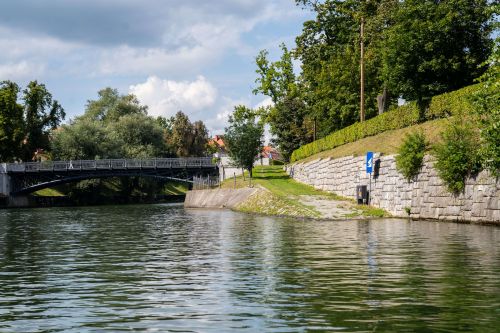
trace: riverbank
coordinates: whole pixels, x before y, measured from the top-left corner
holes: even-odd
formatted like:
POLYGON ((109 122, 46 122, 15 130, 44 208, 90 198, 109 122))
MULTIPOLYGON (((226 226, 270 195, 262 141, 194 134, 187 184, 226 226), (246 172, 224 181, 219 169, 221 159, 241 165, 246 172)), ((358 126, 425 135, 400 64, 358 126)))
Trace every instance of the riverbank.
POLYGON ((185 206, 193 208, 219 207, 224 206, 240 212, 278 216, 288 216, 321 219, 333 219, 386 217, 390 215, 384 210, 364 205, 358 205, 352 200, 330 193, 318 190, 310 186, 298 182, 292 179, 286 174, 281 166, 259 166, 254 169, 252 181, 247 175, 228 179, 221 184, 221 190, 203 191, 192 191, 188 193, 185 206), (224 204, 227 200, 228 204, 224 204))
POLYGON ((401 217, 409 216, 414 219, 430 219, 463 222, 492 223, 500 224, 500 179, 494 177, 485 170, 466 179, 464 190, 460 193, 450 193, 434 167, 435 159, 427 154, 419 174, 415 179, 408 181, 401 175, 397 169, 394 155, 383 155, 379 153, 374 153, 374 173, 371 180, 365 170, 366 156, 349 156, 337 159, 327 158, 320 158, 307 162, 298 162, 288 166, 287 170, 298 182, 309 185, 315 188, 349 197, 354 199, 357 185, 367 185, 371 183, 370 200, 373 205, 384 209, 394 216, 401 217))

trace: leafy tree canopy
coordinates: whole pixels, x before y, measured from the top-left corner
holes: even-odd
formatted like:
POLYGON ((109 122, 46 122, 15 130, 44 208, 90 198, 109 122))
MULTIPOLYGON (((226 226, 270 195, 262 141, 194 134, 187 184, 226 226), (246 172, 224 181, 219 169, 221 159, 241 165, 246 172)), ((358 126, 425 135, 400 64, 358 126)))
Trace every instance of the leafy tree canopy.
POLYGON ((19 157, 19 153, 24 135, 24 128, 23 109, 22 105, 18 104, 17 100, 20 89, 18 85, 9 81, 0 82, 0 161, 5 162, 13 161, 15 159, 19 157))
POLYGON ((89 100, 87 103, 85 112, 82 117, 84 118, 106 122, 107 123, 116 121, 122 116, 134 114, 140 114, 147 115, 147 106, 141 105, 136 97, 132 94, 126 95, 120 95, 117 89, 113 89, 108 87, 99 91, 97 100, 89 100))
POLYGON ((9 81, 0 82, 0 157, 2 161, 22 160, 26 161, 30 161, 37 149, 43 149, 45 150, 49 148, 49 132, 57 127, 65 117, 64 110, 57 100, 53 100, 52 95, 47 89, 45 85, 41 84, 36 81, 31 81, 22 92, 17 84, 9 81), (18 100, 20 92, 22 104, 18 104, 18 100))
POLYGON ((260 151, 262 145, 263 127, 257 120, 254 112, 250 109, 241 105, 235 107, 233 114, 229 118, 229 125, 225 130, 224 138, 228 148, 228 153, 234 164, 249 171, 251 177, 253 164, 260 151))
MULTIPOLYGON (((317 119, 318 138, 350 125, 359 120, 360 90, 360 26, 364 25, 363 43, 364 49, 365 78, 364 82, 366 119, 375 116, 378 112, 377 97, 384 95, 386 102, 385 108, 395 106, 398 98, 417 101, 422 112, 428 100, 434 95, 458 89, 471 83, 484 72, 485 68, 480 66, 489 56, 492 45, 491 34, 494 22, 493 14, 498 6, 497 1, 479 0, 365 0, 296 0, 296 4, 313 11, 315 18, 304 23, 302 32, 296 39, 296 48, 290 51, 283 47, 283 58, 274 63, 268 61, 267 51, 261 51, 257 57, 257 87, 254 91, 271 97, 275 105, 274 112, 284 112, 282 116, 268 119, 273 132, 282 144, 287 140, 277 128, 283 126, 277 122, 291 116, 291 112, 278 104, 286 99, 305 106, 304 121, 317 119), (302 73, 296 78, 290 69, 291 56, 300 61, 302 73)), ((304 137, 309 131, 303 131, 304 137)))

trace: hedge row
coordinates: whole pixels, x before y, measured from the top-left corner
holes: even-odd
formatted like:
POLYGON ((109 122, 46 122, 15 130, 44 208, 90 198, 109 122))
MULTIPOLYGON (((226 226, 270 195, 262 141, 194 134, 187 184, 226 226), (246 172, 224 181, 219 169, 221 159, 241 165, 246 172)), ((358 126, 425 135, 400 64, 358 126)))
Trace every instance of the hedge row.
POLYGON ((292 162, 306 158, 322 151, 329 150, 348 143, 352 142, 390 130, 400 129, 417 124, 422 121, 448 117, 455 114, 469 112, 472 107, 468 97, 479 89, 479 85, 472 85, 450 93, 434 96, 424 114, 424 119, 421 119, 418 107, 414 102, 406 104, 370 119, 362 123, 359 122, 335 132, 323 138, 302 146, 293 152, 291 156, 292 162))

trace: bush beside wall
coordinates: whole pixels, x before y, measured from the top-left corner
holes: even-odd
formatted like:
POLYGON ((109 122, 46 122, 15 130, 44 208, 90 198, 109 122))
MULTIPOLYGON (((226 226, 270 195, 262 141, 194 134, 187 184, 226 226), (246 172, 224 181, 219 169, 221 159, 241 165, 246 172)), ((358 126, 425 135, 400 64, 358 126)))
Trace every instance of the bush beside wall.
MULTIPOLYGON (((303 146, 293 152, 291 158, 292 162, 303 159, 323 151, 332 149, 347 143, 353 142, 363 138, 375 135, 390 130, 394 130, 414 125, 420 122, 420 114, 416 103, 412 102, 394 109, 370 119, 362 123, 359 122, 331 134, 323 138, 303 146)), ((453 92, 447 93, 433 97, 428 108, 425 111, 424 120, 428 120, 448 117, 454 115, 468 113, 474 108, 467 97, 479 90, 480 85, 472 85, 453 92)))

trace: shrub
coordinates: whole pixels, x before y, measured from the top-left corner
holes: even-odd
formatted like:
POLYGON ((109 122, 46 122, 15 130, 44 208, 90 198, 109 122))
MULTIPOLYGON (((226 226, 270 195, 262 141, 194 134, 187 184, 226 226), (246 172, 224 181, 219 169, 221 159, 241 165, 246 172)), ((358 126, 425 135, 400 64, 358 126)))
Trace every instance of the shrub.
POLYGON ((273 166, 284 165, 285 163, 283 161, 271 159, 270 161, 270 165, 273 166))
POLYGON ((411 133, 406 136, 400 148, 396 157, 396 166, 399 172, 408 180, 410 180, 417 176, 422 166, 424 157, 428 144, 423 131, 418 131, 420 132, 411 133))
POLYGON ((500 37, 497 37, 493 53, 487 63, 489 66, 488 70, 484 73, 480 79, 482 86, 471 99, 476 107, 476 111, 478 116, 481 130, 481 140, 482 138, 481 153, 483 166, 488 169, 495 176, 500 176, 500 37))
MULTIPOLYGON (((411 102, 370 119, 362 123, 359 122, 335 132, 323 138, 302 146, 293 152, 291 158, 291 162, 306 158, 320 152, 338 147, 344 144, 352 142, 390 130, 394 130, 415 125, 421 121, 420 113, 416 103, 411 102)), ((441 118, 446 118, 452 115, 470 114, 474 108, 469 98, 469 96, 479 90, 481 85, 477 84, 463 88, 459 90, 432 97, 429 107, 425 110, 424 120, 429 120, 441 118)))
POLYGON ((472 102, 469 97, 481 89, 481 84, 476 84, 454 91, 448 93, 444 93, 433 97, 429 106, 425 113, 425 120, 430 120, 434 119, 445 118, 456 115, 465 115, 470 114, 474 107, 472 102))
POLYGON ((435 166, 441 179, 443 180, 451 192, 456 193, 463 191, 465 184, 465 179, 472 174, 477 173, 480 168, 480 158, 478 150, 479 142, 478 133, 470 125, 462 121, 451 123, 448 127, 442 134, 442 142, 434 146, 434 154, 437 160, 435 166))
POLYGON ((415 103, 410 103, 392 110, 370 119, 362 123, 356 123, 333 133, 323 138, 303 146, 296 150, 292 153, 291 162, 296 161, 307 157, 325 150, 332 149, 347 143, 353 142, 363 138, 371 136, 390 130, 398 129, 417 124, 419 117, 419 111, 415 103))

